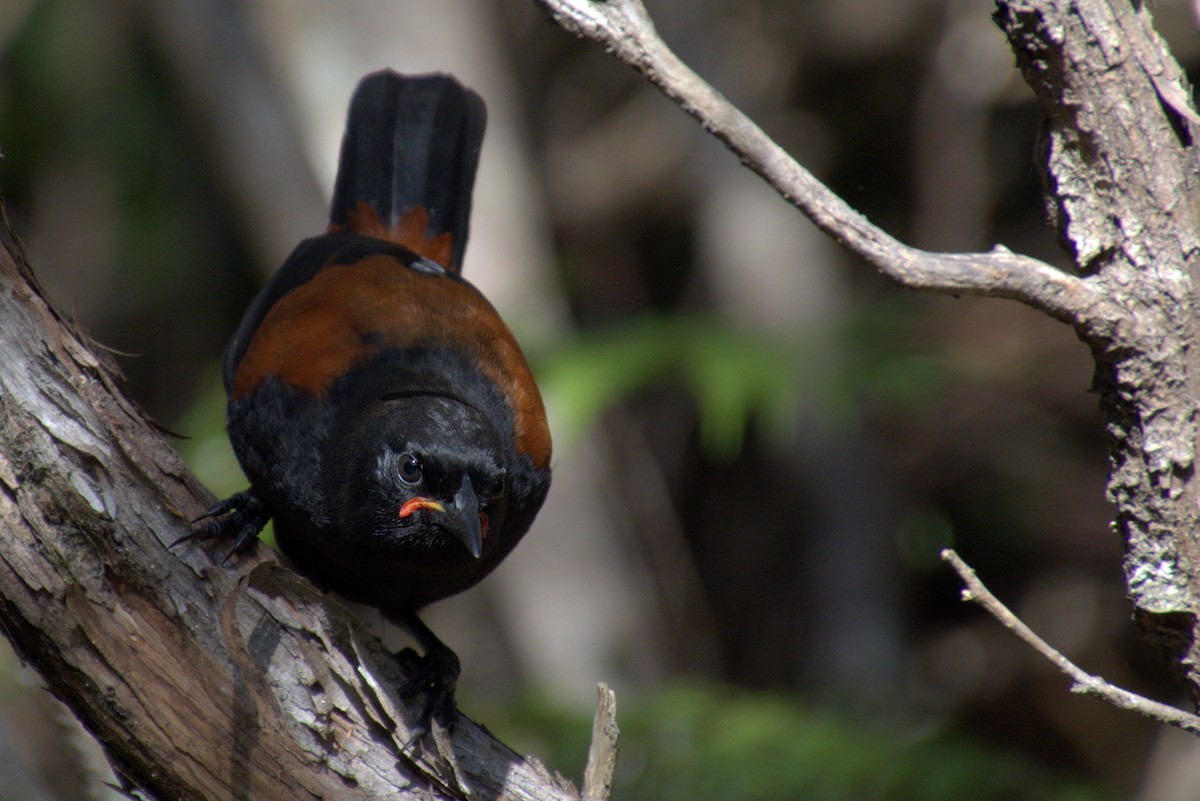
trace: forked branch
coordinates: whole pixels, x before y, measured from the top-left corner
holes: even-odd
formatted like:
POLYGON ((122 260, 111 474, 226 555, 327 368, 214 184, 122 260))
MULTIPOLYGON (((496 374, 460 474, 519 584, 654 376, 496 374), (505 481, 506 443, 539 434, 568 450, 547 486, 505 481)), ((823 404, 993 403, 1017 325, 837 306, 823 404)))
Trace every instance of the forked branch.
POLYGON ((901 286, 931 292, 1013 298, 1076 326, 1091 322, 1100 314, 1101 296, 1088 281, 1064 272, 1044 262, 997 247, 986 253, 935 253, 907 246, 868 221, 776 144, 762 129, 680 60, 660 38, 641 0, 538 0, 564 28, 600 44, 643 75, 732 150, 737 157, 827 234, 901 286))

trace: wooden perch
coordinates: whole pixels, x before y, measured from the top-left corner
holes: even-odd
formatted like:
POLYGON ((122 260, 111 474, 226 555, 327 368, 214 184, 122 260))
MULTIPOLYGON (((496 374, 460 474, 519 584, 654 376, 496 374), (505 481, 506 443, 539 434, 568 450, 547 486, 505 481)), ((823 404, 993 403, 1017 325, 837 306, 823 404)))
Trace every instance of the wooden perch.
POLYGON ((212 498, 192 477, 157 428, 119 391, 113 371, 45 301, 28 267, 10 247, 0 249, 0 376, 0 626, 22 657, 102 742, 121 777, 161 799, 284 799, 340 798, 353 788, 356 798, 429 798, 504 797, 558 801, 580 797, 570 784, 518 755, 463 716, 450 739, 425 737, 406 752, 412 717, 396 696, 398 665, 337 601, 269 558, 265 548, 219 567, 220 554, 193 547, 168 548, 212 498), (433 745, 451 741, 450 761, 433 745))

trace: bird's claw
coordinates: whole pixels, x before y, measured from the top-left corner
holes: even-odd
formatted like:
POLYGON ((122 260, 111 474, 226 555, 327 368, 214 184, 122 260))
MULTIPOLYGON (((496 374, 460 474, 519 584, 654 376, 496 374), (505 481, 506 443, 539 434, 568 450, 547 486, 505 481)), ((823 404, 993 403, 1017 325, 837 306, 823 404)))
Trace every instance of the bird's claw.
POLYGON ((229 539, 232 534, 233 545, 222 561, 222 565, 235 554, 248 549, 256 542, 260 532, 270 517, 265 505, 252 488, 222 500, 193 520, 193 524, 212 518, 209 522, 196 527, 170 544, 171 549, 190 540, 229 539))

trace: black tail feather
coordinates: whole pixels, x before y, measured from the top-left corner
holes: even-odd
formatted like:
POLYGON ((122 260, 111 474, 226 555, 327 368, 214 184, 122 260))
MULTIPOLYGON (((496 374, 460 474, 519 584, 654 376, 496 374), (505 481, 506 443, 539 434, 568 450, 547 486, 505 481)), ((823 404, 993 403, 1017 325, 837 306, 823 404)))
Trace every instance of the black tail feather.
POLYGON ((405 77, 386 69, 366 76, 360 83, 351 101, 332 203, 331 229, 352 229, 389 237, 420 253, 423 242, 404 241, 412 235, 396 232, 404 214, 422 208, 427 216, 422 236, 425 241, 449 233, 449 269, 460 271, 468 235, 472 190, 486 122, 486 108, 479 96, 445 73, 405 77), (376 219, 364 219, 363 203, 372 209, 376 219))

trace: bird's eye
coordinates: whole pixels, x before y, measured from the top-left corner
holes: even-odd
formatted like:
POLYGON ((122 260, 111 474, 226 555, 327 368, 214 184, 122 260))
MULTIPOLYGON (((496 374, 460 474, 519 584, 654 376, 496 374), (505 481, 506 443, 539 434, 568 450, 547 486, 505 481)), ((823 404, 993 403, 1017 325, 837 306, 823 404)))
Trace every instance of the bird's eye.
POLYGON ((415 484, 421 481, 423 474, 423 467, 420 459, 416 456, 410 453, 405 452, 400 455, 397 470, 399 476, 402 481, 408 484, 415 484))

